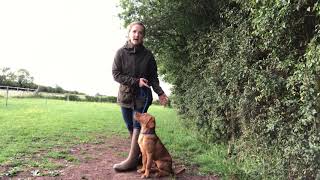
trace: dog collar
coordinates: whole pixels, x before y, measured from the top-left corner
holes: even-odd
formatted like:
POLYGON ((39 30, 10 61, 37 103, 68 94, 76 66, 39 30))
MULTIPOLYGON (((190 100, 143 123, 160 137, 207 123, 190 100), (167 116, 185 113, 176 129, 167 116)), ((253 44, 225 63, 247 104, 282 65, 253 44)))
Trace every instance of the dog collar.
POLYGON ((148 129, 144 132, 141 132, 141 134, 155 134, 155 128, 150 128, 152 129, 148 129))

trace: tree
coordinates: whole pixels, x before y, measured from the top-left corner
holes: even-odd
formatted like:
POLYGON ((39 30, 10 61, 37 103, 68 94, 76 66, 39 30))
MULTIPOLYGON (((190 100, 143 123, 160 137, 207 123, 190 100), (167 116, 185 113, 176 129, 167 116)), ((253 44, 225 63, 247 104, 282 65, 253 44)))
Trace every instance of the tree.
POLYGON ((14 82, 16 78, 16 75, 12 72, 11 72, 10 68, 6 67, 2 68, 0 68, 0 85, 12 85, 14 82))
POLYGON ((241 160, 255 156, 262 160, 250 168, 243 170, 259 179, 268 176, 275 178, 293 179, 297 178, 314 179, 320 168, 319 160, 320 156, 320 109, 319 105, 320 83, 319 77, 320 61, 319 57, 320 39, 320 4, 317 0, 297 1, 251 1, 229 0, 225 1, 213 0, 148 0, 120 0, 123 10, 120 16, 127 26, 129 22, 139 20, 145 23, 147 30, 146 45, 155 52, 156 58, 160 72, 164 75, 164 79, 173 84, 174 104, 187 123, 194 125, 203 136, 204 141, 215 142, 227 142, 235 138, 235 148, 241 160))
POLYGON ((29 71, 28 71, 25 69, 19 69, 16 73, 17 82, 19 87, 29 87, 32 83, 33 85, 33 82, 34 78, 30 75, 29 71))

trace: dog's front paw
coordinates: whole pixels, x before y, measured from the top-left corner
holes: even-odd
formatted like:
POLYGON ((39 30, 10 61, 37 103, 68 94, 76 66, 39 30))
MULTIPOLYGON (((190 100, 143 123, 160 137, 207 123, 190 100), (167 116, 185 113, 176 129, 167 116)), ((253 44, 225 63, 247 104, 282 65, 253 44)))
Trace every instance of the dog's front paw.
POLYGON ((144 174, 140 177, 144 179, 146 178, 149 178, 151 176, 148 174, 144 174))
POLYGON ((156 173, 155 176, 156 178, 160 178, 161 176, 161 174, 160 173, 156 173))
POLYGON ((142 174, 143 173, 145 172, 145 169, 141 168, 142 169, 137 170, 137 172, 142 174))
POLYGON ((160 171, 156 173, 156 176, 157 178, 165 176, 169 176, 171 174, 169 172, 165 171, 160 171))

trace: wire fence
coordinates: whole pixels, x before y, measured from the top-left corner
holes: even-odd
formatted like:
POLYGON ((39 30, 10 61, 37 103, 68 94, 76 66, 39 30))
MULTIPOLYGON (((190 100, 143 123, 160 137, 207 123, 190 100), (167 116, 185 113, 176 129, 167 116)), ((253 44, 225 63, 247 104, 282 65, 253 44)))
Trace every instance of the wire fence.
POLYGON ((35 97, 47 99, 56 99, 69 101, 70 100, 74 100, 74 96, 76 96, 77 99, 80 100, 85 98, 84 95, 75 95, 66 93, 64 94, 56 93, 40 92, 39 89, 26 88, 7 86, 0 86, 0 99, 4 99, 5 103, 5 106, 8 106, 8 102, 10 101, 10 98, 22 98, 35 97))
POLYGON ((106 96, 102 95, 98 96, 91 96, 83 94, 60 93, 52 93, 39 91, 39 88, 35 89, 29 88, 25 88, 8 86, 4 86, 0 85, 0 101, 4 100, 5 107, 6 106, 8 106, 8 101, 10 101, 10 98, 25 98, 32 97, 48 99, 53 99, 69 101, 78 101, 99 102, 108 102, 115 103, 116 101, 116 97, 110 96, 106 96))
POLYGON ((37 93, 37 89, 27 88, 16 87, 8 86, 0 86, 0 97, 3 97, 5 99, 5 103, 6 107, 8 105, 8 101, 9 97, 22 97, 33 96, 37 93))

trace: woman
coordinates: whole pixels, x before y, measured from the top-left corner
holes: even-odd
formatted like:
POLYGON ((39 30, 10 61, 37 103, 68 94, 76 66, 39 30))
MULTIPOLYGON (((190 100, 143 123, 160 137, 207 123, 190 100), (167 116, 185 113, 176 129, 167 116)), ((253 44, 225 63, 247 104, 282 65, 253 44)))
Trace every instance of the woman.
POLYGON ((137 168, 140 151, 137 141, 140 131, 140 124, 133 119, 134 112, 147 112, 148 108, 152 102, 151 86, 155 93, 158 93, 160 104, 166 105, 168 101, 168 98, 160 86, 157 71, 157 65, 152 52, 143 46, 143 40, 145 36, 145 27, 143 23, 139 22, 133 22, 128 27, 129 31, 128 36, 128 40, 124 46, 118 50, 115 56, 112 69, 114 79, 120 84, 117 101, 121 107, 122 115, 131 138, 131 146, 129 154, 126 160, 112 167, 117 171, 127 171, 137 168))

